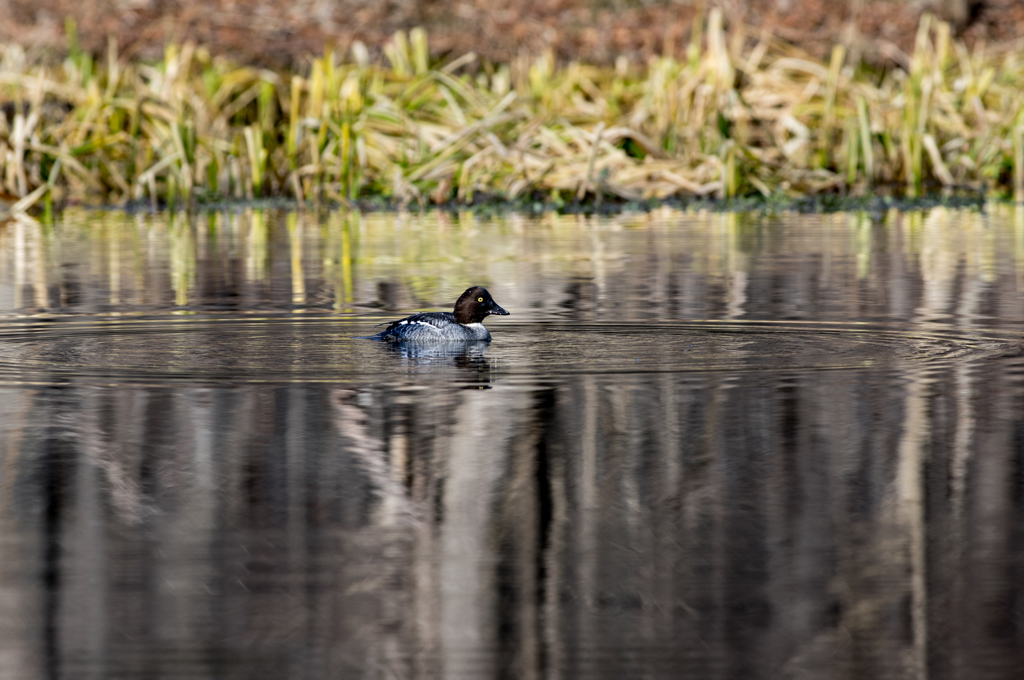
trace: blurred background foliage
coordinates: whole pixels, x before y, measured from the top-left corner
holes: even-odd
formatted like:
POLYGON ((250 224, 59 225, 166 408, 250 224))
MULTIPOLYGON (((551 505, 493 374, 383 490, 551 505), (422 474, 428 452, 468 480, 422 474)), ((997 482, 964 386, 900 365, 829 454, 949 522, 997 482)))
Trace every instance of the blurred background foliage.
MULTIPOLYGON (((275 16, 260 1, 225 6, 257 23, 233 24, 215 1, 202 20, 183 20, 186 5, 123 4, 85 3, 62 21, 61 47, 33 47, 32 34, 0 46, 0 188, 20 210, 40 202, 48 209, 67 201, 162 204, 271 196, 345 203, 377 197, 401 204, 469 204, 481 197, 554 203, 659 200, 672 197, 789 197, 819 194, 919 196, 941 190, 1024 199, 1024 48, 1019 41, 991 43, 978 36, 985 12, 972 10, 958 20, 954 1, 940 7, 953 23, 914 7, 918 21, 909 47, 877 38, 869 51, 855 17, 866 18, 864 2, 833 13, 847 35, 817 57, 813 42, 833 24, 825 22, 800 45, 784 38, 785 24, 743 23, 730 16, 752 17, 752 5, 609 2, 588 4, 589 25, 572 3, 543 5, 563 8, 557 28, 536 21, 528 34, 487 42, 503 12, 493 7, 479 15, 478 31, 453 32, 463 16, 478 16, 471 2, 442 9, 435 3, 393 3, 394 12, 373 20, 387 3, 355 7, 348 23, 336 20, 340 4, 292 3, 275 16), (351 27, 401 24, 401 17, 423 19, 423 25, 363 43, 351 27), (322 32, 350 26, 348 38, 290 32, 289 17, 314 17, 320 12, 322 32), (250 54, 206 31, 228 23, 249 37, 250 54), (607 54, 576 43, 576 58, 566 58, 571 36, 604 36, 607 54), (634 34, 631 22, 641 16, 674 18, 634 34), (271 28, 296 51, 289 53, 257 38, 271 28), (120 25, 134 15, 139 22, 127 46, 121 43, 120 25), (629 42, 661 31, 661 39, 641 45, 629 42), (100 26, 110 30, 100 50, 95 39, 100 26), (166 43, 151 57, 152 45, 171 36, 183 39, 166 43), (142 21, 145 13, 159 10, 164 20, 142 21), (74 17, 91 6, 85 27, 74 17)), ((795 1, 772 3, 776 16, 789 16, 799 3, 795 1)), ((888 2, 896 19, 912 5, 888 2)))
POLYGON ((65 18, 74 19, 83 51, 102 54, 111 35, 127 57, 160 58, 165 44, 197 43, 241 63, 271 67, 295 67, 322 53, 326 44, 342 55, 358 40, 376 54, 396 31, 422 27, 430 34, 433 56, 475 53, 490 61, 507 62, 525 52, 535 55, 549 50, 557 59, 611 65, 619 56, 642 63, 653 56, 680 56, 690 42, 694 19, 716 7, 722 10, 727 25, 744 25, 756 32, 766 30, 822 60, 828 57, 834 43, 843 42, 855 58, 875 63, 897 62, 912 51, 922 13, 932 13, 951 24, 955 33, 970 49, 980 42, 990 45, 1011 42, 1024 34, 1024 4, 1016 0, 650 0, 293 0, 285 3, 266 0, 8 0, 0 17, 0 42, 16 42, 26 47, 63 50, 65 18))

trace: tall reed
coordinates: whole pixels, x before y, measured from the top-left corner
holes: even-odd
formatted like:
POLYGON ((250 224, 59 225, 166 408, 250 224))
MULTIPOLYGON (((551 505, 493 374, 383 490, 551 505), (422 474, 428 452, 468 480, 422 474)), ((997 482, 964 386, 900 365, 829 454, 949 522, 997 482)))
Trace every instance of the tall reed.
POLYGON ((235 65, 191 44, 168 47, 162 60, 151 64, 122 58, 113 42, 102 60, 80 52, 69 23, 69 55, 58 67, 32 61, 20 46, 7 45, 0 56, 0 188, 19 198, 19 210, 41 200, 172 202, 281 195, 346 203, 370 196, 415 203, 472 202, 483 194, 512 199, 529 196, 561 201, 608 197, 635 200, 680 196, 803 195, 825 192, 863 193, 884 188, 905 196, 958 188, 1024 198, 1024 49, 971 52, 950 37, 949 27, 925 17, 908 63, 880 74, 853 62, 841 45, 822 63, 772 38, 748 39, 740 26, 727 31, 717 8, 696 26, 683 59, 665 56, 637 65, 622 59, 612 69, 579 63, 556 64, 550 53, 503 64, 480 63, 472 53, 446 63, 433 63, 424 31, 396 34, 377 63, 359 43, 344 60, 330 50, 312 60, 305 73, 281 73, 235 65))

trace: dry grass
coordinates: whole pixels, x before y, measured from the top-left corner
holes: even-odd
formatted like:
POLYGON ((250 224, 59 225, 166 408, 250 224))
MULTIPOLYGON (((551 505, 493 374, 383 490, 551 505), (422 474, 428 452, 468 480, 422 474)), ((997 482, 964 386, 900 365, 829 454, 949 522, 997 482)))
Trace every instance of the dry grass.
POLYGON ((326 53, 303 76, 241 67, 213 58, 196 46, 169 47, 160 63, 125 63, 114 46, 97 62, 75 49, 59 69, 31 63, 17 46, 5 47, 0 64, 0 86, 7 116, 0 116, 0 183, 26 207, 39 200, 176 202, 225 197, 293 195, 301 201, 328 199, 345 203, 365 196, 385 196, 399 202, 470 202, 481 193, 512 199, 538 193, 564 201, 584 198, 659 199, 674 196, 802 195, 824 192, 863 193, 887 186, 911 198, 931 189, 966 189, 1024 197, 1024 51, 1005 53, 970 52, 951 38, 948 26, 925 19, 906 67, 877 75, 850 63, 840 45, 823 64, 769 39, 758 41, 723 30, 721 14, 714 9, 697 29, 686 58, 654 58, 641 69, 621 61, 613 70, 572 63, 559 67, 550 55, 496 66, 477 63, 472 54, 443 65, 431 64, 425 32, 397 33, 386 51, 387 64, 373 64, 358 43, 346 61, 326 53))

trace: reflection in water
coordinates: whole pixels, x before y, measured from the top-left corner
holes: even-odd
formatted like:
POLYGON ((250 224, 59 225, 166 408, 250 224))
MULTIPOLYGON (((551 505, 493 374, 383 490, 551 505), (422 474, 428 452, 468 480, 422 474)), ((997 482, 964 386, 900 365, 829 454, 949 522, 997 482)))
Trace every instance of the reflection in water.
POLYGON ((190 222, 107 214, 79 216, 50 233, 28 222, 0 226, 0 428, 0 678, 494 678, 1012 678, 1023 667, 1024 363, 1021 351, 1024 215, 935 212, 887 217, 663 215, 597 220, 555 217, 479 223, 472 218, 385 216, 218 214, 190 222), (469 281, 489 286, 521 321, 494 321, 490 345, 424 348, 354 340, 391 313, 375 309, 442 306, 469 281))
POLYGON ((487 388, 494 378, 495 362, 485 355, 489 345, 489 341, 455 341, 448 343, 420 343, 407 341, 391 342, 369 339, 365 341, 372 345, 371 352, 388 355, 387 370, 393 374, 403 375, 406 379, 450 380, 457 386, 487 388))

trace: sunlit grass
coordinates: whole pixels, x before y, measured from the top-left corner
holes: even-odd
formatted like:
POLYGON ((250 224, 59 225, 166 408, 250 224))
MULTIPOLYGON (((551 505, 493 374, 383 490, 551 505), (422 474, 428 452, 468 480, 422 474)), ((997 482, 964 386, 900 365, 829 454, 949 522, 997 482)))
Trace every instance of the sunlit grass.
POLYGON ((6 115, 0 117, 0 182, 6 192, 22 198, 18 208, 55 201, 184 203, 205 200, 285 195, 304 201, 350 202, 376 195, 400 203, 469 203, 482 196, 553 201, 662 199, 677 196, 805 195, 828 192, 858 195, 881 190, 910 198, 945 188, 1024 199, 1024 51, 970 51, 951 37, 948 26, 925 17, 908 63, 881 74, 852 63, 840 45, 826 62, 816 61, 777 41, 724 30, 720 12, 712 10, 683 57, 661 57, 642 65, 621 60, 611 69, 576 63, 558 65, 550 55, 485 65, 471 55, 440 64, 432 62, 424 31, 396 35, 377 64, 358 43, 344 59, 330 52, 312 61, 306 74, 279 73, 231 64, 194 45, 170 46, 158 64, 123 60, 113 43, 102 60, 80 52, 69 24, 69 57, 58 67, 33 62, 19 46, 4 46, 0 60, 0 88, 6 115))

